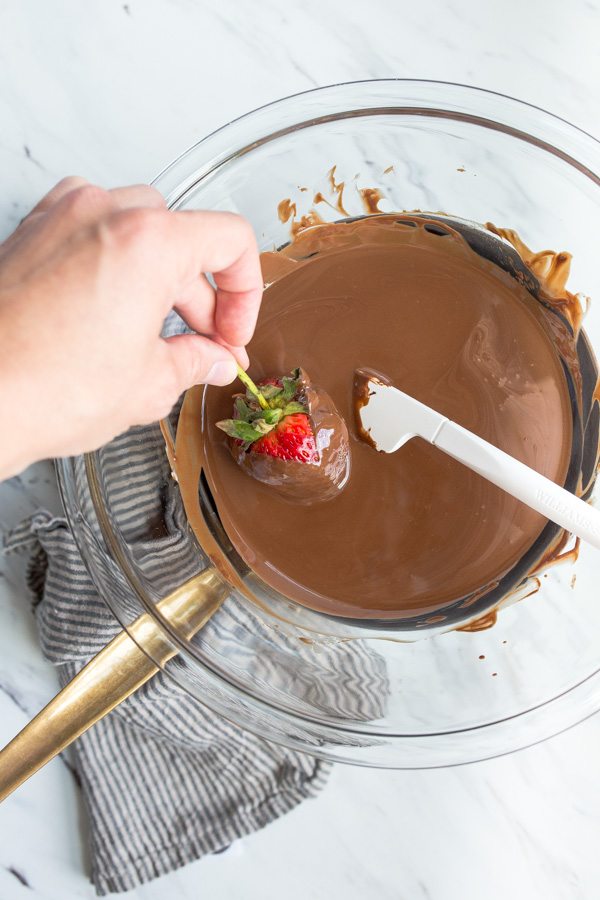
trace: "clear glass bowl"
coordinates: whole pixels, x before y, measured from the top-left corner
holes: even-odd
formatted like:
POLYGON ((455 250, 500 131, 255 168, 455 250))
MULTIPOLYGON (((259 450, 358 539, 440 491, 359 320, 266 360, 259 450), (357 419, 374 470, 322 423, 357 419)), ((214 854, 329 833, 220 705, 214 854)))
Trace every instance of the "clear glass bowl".
MULTIPOLYGON (((600 605, 596 601, 597 550, 582 546, 577 559, 553 565, 510 597, 513 602, 500 612, 496 626, 486 631, 411 635, 344 624, 301 609, 269 591, 236 560, 207 498, 202 506, 211 538, 238 567, 237 574, 262 602, 255 606, 236 587, 203 629, 190 638, 163 617, 155 605, 165 593, 212 564, 210 547, 200 548, 190 529, 171 473, 159 425, 133 431, 91 455, 58 462, 64 505, 83 557, 100 593, 125 629, 143 612, 150 612, 179 652, 162 667, 175 682, 219 714, 262 736, 329 759, 387 767, 429 767, 462 763, 505 753, 544 739, 600 709, 600 605), (142 477, 155 482, 160 505, 149 509, 119 500, 119 488, 142 477), (137 445, 149 461, 140 475, 137 445)), ((390 80, 338 85, 291 97, 250 113, 200 142, 169 166, 154 182, 172 209, 220 209, 240 212, 253 224, 262 251, 289 241, 289 223, 281 222, 277 208, 284 198, 296 204, 298 216, 309 212, 314 194, 345 181, 343 205, 349 216, 365 213, 358 188, 378 188, 386 199, 380 210, 424 210, 514 229, 531 249, 567 250, 574 255, 569 289, 600 298, 596 243, 600 227, 600 145, 588 135, 546 112, 503 96, 463 86, 425 81, 390 80)), ((593 301, 584 325, 592 347, 600 346, 600 313, 593 301)))

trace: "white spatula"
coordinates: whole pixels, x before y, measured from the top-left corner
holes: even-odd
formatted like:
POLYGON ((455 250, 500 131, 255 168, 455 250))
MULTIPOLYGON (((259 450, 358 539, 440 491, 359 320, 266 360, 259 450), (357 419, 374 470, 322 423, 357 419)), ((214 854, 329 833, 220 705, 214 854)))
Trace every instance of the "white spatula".
POLYGON ((397 450, 412 437, 421 437, 568 531, 600 549, 600 512, 566 490, 506 453, 396 388, 373 380, 368 381, 369 396, 367 404, 360 409, 362 426, 378 450, 391 453, 397 450))

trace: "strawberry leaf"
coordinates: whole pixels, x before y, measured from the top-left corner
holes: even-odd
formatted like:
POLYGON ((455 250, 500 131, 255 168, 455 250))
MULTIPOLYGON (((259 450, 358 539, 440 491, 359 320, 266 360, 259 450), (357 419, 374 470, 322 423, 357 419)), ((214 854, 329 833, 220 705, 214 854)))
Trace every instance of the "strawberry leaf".
POLYGON ((275 423, 269 423, 263 418, 256 420, 253 424, 252 428, 259 433, 259 437, 267 434, 275 428, 275 423))
POLYGON ((286 405, 283 411, 283 416, 286 416, 299 413, 306 413, 307 411, 306 407, 303 403, 296 401, 292 401, 286 405))
POLYGON ((249 422, 250 420, 251 411, 244 399, 240 396, 235 398, 235 408, 237 415, 239 419, 245 422, 249 422))
POLYGON ((270 409, 263 412, 263 417, 268 424, 274 425, 278 423, 282 417, 283 413, 279 407, 274 409, 270 409))
POLYGON ((265 410, 261 410, 251 413, 250 420, 256 428, 256 422, 262 419, 270 425, 275 425, 282 417, 283 413, 281 409, 269 409, 265 410))
POLYGON ((250 424, 239 419, 230 419, 221 421, 216 423, 217 427, 233 438, 245 442, 253 442, 259 439, 264 432, 255 428, 250 424))
POLYGON ((282 393, 283 389, 281 386, 270 384, 266 384, 261 386, 260 391, 265 400, 270 401, 274 399, 278 394, 282 393))
POLYGON ((285 377, 281 380, 283 381, 283 386, 282 399, 287 402, 291 400, 295 395, 297 391, 298 379, 296 378, 285 377))

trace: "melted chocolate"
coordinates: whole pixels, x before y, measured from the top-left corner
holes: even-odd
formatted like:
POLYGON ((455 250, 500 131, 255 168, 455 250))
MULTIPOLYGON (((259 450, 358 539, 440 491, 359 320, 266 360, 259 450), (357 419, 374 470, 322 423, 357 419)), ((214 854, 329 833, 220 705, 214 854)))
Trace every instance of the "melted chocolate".
POLYGON ((208 388, 204 391, 200 456, 221 520, 231 541, 248 565, 268 584, 298 602, 326 613, 362 619, 395 619, 440 611, 446 606, 492 590, 533 545, 547 520, 422 440, 415 438, 394 454, 378 453, 361 440, 354 421, 354 370, 368 368, 383 372, 400 388, 561 484, 565 482, 572 440, 572 404, 564 371, 571 369, 577 382, 575 340, 567 323, 555 313, 550 296, 539 303, 520 281, 473 251, 454 227, 435 228, 425 218, 385 215, 300 230, 285 249, 261 256, 267 285, 256 334, 249 347, 251 377, 257 381, 300 364, 327 390, 348 425, 352 464, 346 486, 327 502, 302 505, 283 501, 272 489, 247 477, 233 461, 225 437, 213 424, 230 413, 231 389, 208 388))

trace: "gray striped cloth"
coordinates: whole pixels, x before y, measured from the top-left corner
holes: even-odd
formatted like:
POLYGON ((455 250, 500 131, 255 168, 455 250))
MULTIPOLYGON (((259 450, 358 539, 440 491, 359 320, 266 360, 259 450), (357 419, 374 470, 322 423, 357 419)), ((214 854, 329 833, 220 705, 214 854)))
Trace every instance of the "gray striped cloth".
MULTIPOLYGON (((75 762, 90 823, 91 877, 98 895, 128 890, 210 853, 222 850, 234 840, 258 830, 318 792, 325 784, 329 765, 244 732, 214 714, 160 672, 73 744, 75 762)), ((57 666, 61 684, 66 684, 98 650, 119 632, 119 626, 94 589, 65 520, 42 511, 20 524, 6 539, 6 551, 29 550, 28 583, 37 602, 36 612, 44 654, 57 666)))
MULTIPOLYGON (((75 762, 90 823, 92 879, 98 894, 125 891, 226 846, 234 840, 258 830, 318 792, 325 784, 330 765, 249 734, 209 710, 160 672, 74 743, 75 762)), ((44 655, 57 666, 61 684, 66 684, 121 628, 96 592, 66 521, 42 510, 19 525, 4 541, 7 552, 22 550, 30 554, 27 579, 32 592, 44 655)), ((133 429, 100 451, 111 508, 118 511, 123 532, 147 578, 163 595, 204 566, 189 533, 176 483, 164 475, 166 459, 161 438, 147 429, 133 429)), ((360 640, 324 649, 293 674, 295 691, 311 706, 338 717, 370 721, 384 714, 388 688, 384 661, 360 640)), ((267 626, 231 596, 197 635, 212 647, 224 647, 242 663, 248 634, 261 638, 267 626)), ((265 667, 260 676, 275 691, 289 687, 290 671, 279 671, 265 652, 257 664, 265 667)), ((290 639, 269 629, 268 640, 278 642, 284 654, 290 639)))
MULTIPOLYGON (((73 744, 75 762, 90 823, 91 877, 99 895, 128 890, 207 854, 222 850, 234 840, 257 831, 324 787, 330 765, 249 734, 211 712, 160 672, 73 744)), ((41 510, 14 529, 5 539, 5 552, 28 551, 30 556, 26 579, 32 592, 44 655, 56 666, 63 686, 120 631, 120 627, 96 591, 65 520, 41 510)), ((198 569, 197 553, 193 554, 173 482, 165 499, 164 478, 156 477, 166 459, 157 459, 157 441, 145 439, 143 430, 134 429, 101 451, 111 456, 103 462, 117 471, 124 454, 128 458, 127 480, 114 479, 111 502, 129 512, 123 518, 130 542, 163 593, 173 588, 163 562, 166 549, 178 556, 177 583, 198 569), (158 537, 155 522, 162 520, 158 537)), ((246 612, 229 599, 219 613, 219 621, 211 624, 214 640, 219 634, 233 644, 245 627, 253 627, 246 612)))

